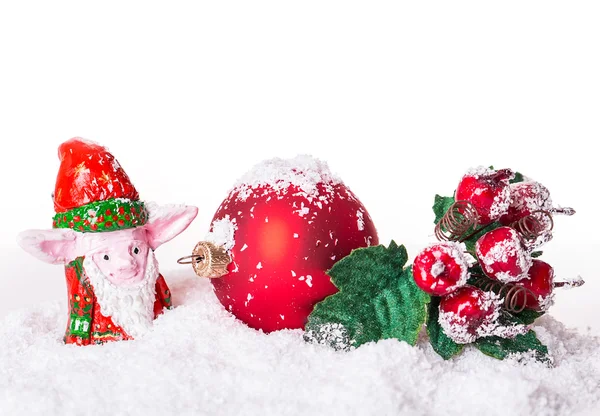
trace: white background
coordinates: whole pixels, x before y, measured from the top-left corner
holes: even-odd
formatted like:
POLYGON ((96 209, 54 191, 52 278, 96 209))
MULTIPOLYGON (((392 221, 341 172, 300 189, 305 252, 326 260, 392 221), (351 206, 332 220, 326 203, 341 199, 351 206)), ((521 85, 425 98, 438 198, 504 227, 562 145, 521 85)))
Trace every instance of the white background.
POLYGON ((207 230, 212 215, 237 178, 260 160, 306 153, 327 161, 366 205, 385 244, 391 239, 406 244, 412 256, 433 238, 431 205, 435 193, 451 194, 464 170, 481 164, 515 168, 547 185, 556 203, 577 208, 577 216, 557 219, 555 237, 542 258, 554 265, 559 278, 581 274, 588 282, 582 289, 559 293, 552 314, 570 326, 600 332, 599 316, 600 274, 597 267, 600 248, 597 152, 593 150, 600 135, 600 12, 597 2, 415 2, 411 5, 394 2, 254 2, 72 3, 0 3, 0 166, 1 204, 0 318, 13 310, 50 299, 66 299, 62 267, 41 263, 21 251, 14 241, 18 232, 28 228, 48 228, 53 214, 51 195, 58 167, 57 147, 63 141, 77 135, 105 144, 119 160, 146 201, 196 204, 201 212, 189 230, 156 252, 164 273, 181 268, 174 261, 189 252, 207 230))

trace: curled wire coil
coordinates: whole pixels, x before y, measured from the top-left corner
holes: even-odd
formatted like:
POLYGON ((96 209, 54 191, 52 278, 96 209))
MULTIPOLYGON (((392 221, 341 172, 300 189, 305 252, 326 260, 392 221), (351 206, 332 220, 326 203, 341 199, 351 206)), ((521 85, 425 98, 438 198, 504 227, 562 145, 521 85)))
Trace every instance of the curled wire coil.
POLYGON ((535 240, 539 237, 552 231, 554 225, 552 216, 550 212, 543 210, 533 211, 530 215, 528 215, 511 224, 511 227, 518 231, 526 240, 535 240))
POLYGON ((493 292, 500 296, 503 302, 504 309, 510 312, 519 313, 523 311, 526 307, 528 298, 532 297, 535 299, 534 293, 529 289, 519 285, 508 283, 504 284, 500 282, 492 280, 486 277, 482 276, 475 281, 475 285, 484 291, 493 292))
POLYGON ((479 220, 479 215, 474 205, 470 202, 461 200, 453 203, 435 227, 435 235, 438 240, 443 241, 461 241, 467 238, 469 234, 476 230, 479 220))

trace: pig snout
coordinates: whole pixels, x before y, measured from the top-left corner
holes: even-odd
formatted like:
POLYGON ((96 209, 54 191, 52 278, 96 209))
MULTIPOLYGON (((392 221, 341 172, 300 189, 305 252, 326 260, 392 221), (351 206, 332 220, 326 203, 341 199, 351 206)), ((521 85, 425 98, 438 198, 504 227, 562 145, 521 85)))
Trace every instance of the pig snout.
POLYGON ((121 241, 113 243, 102 250, 100 250, 93 254, 93 258, 94 262, 109 281, 116 285, 125 286, 141 282, 144 278, 147 264, 147 260, 149 249, 146 243, 139 241, 121 241))

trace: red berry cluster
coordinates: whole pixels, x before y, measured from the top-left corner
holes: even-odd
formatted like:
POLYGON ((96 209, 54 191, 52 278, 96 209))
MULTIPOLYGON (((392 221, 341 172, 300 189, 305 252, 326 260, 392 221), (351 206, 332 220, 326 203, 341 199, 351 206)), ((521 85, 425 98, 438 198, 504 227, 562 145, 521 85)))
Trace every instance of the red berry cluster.
POLYGON ((416 285, 430 295, 443 297, 440 304, 440 317, 444 316, 448 329, 444 332, 451 332, 453 340, 460 343, 466 343, 473 342, 482 330, 491 328, 498 319, 499 309, 499 303, 495 296, 490 296, 481 290, 473 286, 467 285, 469 275, 469 265, 475 261, 466 251, 465 245, 454 242, 442 242, 430 246, 418 254, 413 264, 413 275, 416 285))
POLYGON ((518 313, 526 309, 544 311, 550 306, 554 284, 554 270, 549 264, 533 258, 532 251, 551 238, 552 214, 557 212, 574 213, 572 209, 554 209, 547 189, 539 183, 528 179, 514 183, 515 173, 509 169, 494 170, 490 168, 476 168, 464 175, 455 191, 455 199, 463 208, 467 203, 477 215, 467 236, 460 236, 431 246, 419 253, 413 264, 413 276, 418 287, 430 295, 442 297, 439 308, 439 322, 446 335, 458 343, 470 343, 481 337, 494 335, 509 338, 525 332, 527 328, 523 325, 502 326, 498 321, 503 309, 518 313), (474 251, 469 253, 465 244, 470 238, 474 251), (488 282, 481 285, 474 282, 488 282))
POLYGON ((478 168, 469 172, 461 179, 456 192, 456 199, 466 201, 476 206, 479 217, 479 225, 484 226, 490 224, 482 219, 489 218, 503 225, 486 233, 478 239, 475 245, 475 252, 482 270, 488 278, 503 283, 512 283, 528 290, 515 292, 518 298, 512 300, 513 308, 519 310, 524 308, 537 309, 545 309, 549 306, 553 287, 554 272, 552 267, 543 261, 532 258, 532 250, 551 238, 551 230, 548 223, 552 221, 552 213, 558 211, 553 208, 549 190, 538 182, 524 178, 522 182, 510 183, 516 174, 509 169, 495 170, 478 168), (522 226, 527 224, 533 224, 529 229, 522 226), (468 188, 473 189, 471 193, 464 191, 468 188))
POLYGON ((523 177, 521 181, 510 183, 515 180, 516 173, 509 169, 494 170, 490 168, 479 167, 468 171, 462 178, 456 190, 455 197, 456 201, 469 201, 476 209, 479 217, 478 224, 484 226, 496 221, 509 226, 536 212, 543 211, 549 212, 564 211, 571 211, 567 209, 554 209, 548 189, 538 182, 523 177))
POLYGON ((430 246, 418 254, 413 264, 413 275, 416 285, 431 296, 442 296, 440 304, 440 323, 445 333, 458 343, 471 343, 481 336, 492 333, 497 327, 501 302, 494 293, 484 291, 467 283, 470 276, 469 268, 475 261, 466 251, 465 245, 454 242, 442 242, 430 246))

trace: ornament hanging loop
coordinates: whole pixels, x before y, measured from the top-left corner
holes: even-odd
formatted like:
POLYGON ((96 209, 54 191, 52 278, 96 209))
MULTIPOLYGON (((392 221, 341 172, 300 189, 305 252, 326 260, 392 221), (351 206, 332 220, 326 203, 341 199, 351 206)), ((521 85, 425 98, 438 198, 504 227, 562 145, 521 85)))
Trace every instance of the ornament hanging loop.
POLYGON ((231 262, 231 258, 224 247, 216 245, 210 242, 199 242, 193 250, 192 255, 182 257, 176 261, 179 264, 192 264, 194 271, 199 277, 210 278, 219 278, 229 273, 228 272, 227 267, 231 262))
POLYGON ((204 261, 204 257, 200 256, 189 255, 189 256, 182 257, 177 260, 177 263, 182 265, 193 264, 199 263, 204 261))

